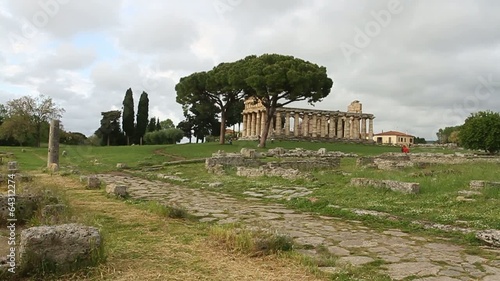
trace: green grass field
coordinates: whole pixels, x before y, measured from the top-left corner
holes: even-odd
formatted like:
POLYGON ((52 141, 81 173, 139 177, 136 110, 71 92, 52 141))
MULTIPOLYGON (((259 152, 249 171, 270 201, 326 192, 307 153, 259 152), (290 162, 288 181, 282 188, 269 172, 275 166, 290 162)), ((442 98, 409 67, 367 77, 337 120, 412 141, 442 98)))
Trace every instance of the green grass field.
MULTIPOLYGON (((302 186, 315 190, 310 196, 318 200, 298 199, 281 201, 292 208, 316 212, 320 214, 359 219, 373 225, 394 226, 413 230, 419 227, 409 224, 413 220, 420 220, 438 223, 469 227, 477 229, 500 228, 500 188, 486 188, 481 195, 477 195, 474 202, 461 202, 456 200, 459 190, 468 190, 469 180, 481 180, 500 181, 500 166, 496 164, 481 163, 449 165, 434 165, 425 169, 411 168, 395 171, 386 171, 356 168, 354 158, 344 158, 339 169, 345 174, 328 171, 314 171, 315 182, 301 179, 292 181, 274 177, 252 178, 244 178, 236 176, 235 171, 228 171, 227 175, 222 176, 206 173, 203 163, 166 166, 159 172, 168 174, 181 173, 182 177, 190 179, 185 185, 192 188, 207 188, 205 183, 219 181, 225 184, 213 191, 228 193, 240 197, 251 188, 270 189, 274 186, 302 186), (418 195, 406 195, 380 189, 351 187, 348 183, 352 177, 362 177, 417 182, 422 186, 418 195), (360 217, 342 208, 357 208, 389 213, 400 218, 396 221, 369 216, 360 217), (417 177, 411 175, 423 171, 433 171, 433 175, 417 177)), ((116 171, 116 163, 126 163, 136 175, 149 176, 149 173, 141 173, 140 167, 158 165, 168 161, 209 157, 212 153, 222 150, 229 152, 239 152, 243 147, 261 149, 256 147, 258 143, 249 141, 238 141, 230 145, 220 145, 216 143, 151 146, 109 147, 62 146, 59 151, 66 151, 68 156, 61 156, 61 170, 78 170, 84 173, 92 173, 116 171)), ((330 151, 352 152, 362 156, 399 151, 399 147, 352 144, 298 142, 276 142, 269 142, 267 149, 277 147, 291 148, 300 147, 310 150, 316 150, 323 147, 330 151)), ((47 148, 35 148, 1 147, 0 152, 13 152, 22 170, 41 170, 46 164, 47 148)), ((414 148, 412 152, 427 152, 436 150, 414 148)), ((450 153, 454 151, 438 149, 437 152, 450 153)))

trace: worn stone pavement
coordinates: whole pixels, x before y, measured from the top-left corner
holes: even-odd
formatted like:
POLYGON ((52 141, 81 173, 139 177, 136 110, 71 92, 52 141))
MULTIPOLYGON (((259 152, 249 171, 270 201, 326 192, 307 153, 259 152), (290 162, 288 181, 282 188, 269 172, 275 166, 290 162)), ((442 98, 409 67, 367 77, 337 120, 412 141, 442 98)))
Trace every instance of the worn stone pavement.
MULTIPOLYGON (((291 236, 297 244, 309 246, 303 248, 311 250, 301 250, 305 255, 317 256, 315 247, 320 246, 339 258, 339 262, 359 266, 381 258, 385 263, 381 267, 393 280, 401 280, 407 277, 418 277, 412 280, 439 281, 471 280, 500 281, 500 260, 489 260, 477 255, 467 254, 464 247, 452 244, 443 239, 431 239, 405 233, 397 229, 389 229, 383 232, 365 227, 358 222, 297 212, 279 204, 262 204, 256 192, 251 192, 246 200, 236 199, 228 195, 201 190, 188 188, 154 180, 148 180, 136 177, 119 175, 102 174, 97 176, 106 183, 123 183, 128 185, 131 197, 137 199, 154 200, 167 205, 183 207, 191 214, 200 218, 202 222, 230 223, 241 222, 247 225, 259 225, 291 236)), ((292 194, 307 195, 304 189, 283 189, 281 194, 292 194)), ((322 270, 334 272, 336 268, 321 268, 322 270)), ((489 249, 498 257, 500 250, 489 249)), ((276 195, 280 192, 275 190, 276 195)))

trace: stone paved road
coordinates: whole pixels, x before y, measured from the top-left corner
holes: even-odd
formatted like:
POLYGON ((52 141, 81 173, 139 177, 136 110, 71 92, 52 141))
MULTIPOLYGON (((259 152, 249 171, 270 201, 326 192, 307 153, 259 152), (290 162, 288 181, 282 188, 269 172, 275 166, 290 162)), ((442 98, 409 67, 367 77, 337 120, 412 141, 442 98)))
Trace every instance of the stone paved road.
MULTIPOLYGON (((241 222, 250 225, 258 225, 290 235, 297 244, 313 246, 307 248, 313 250, 301 250, 304 254, 314 256, 318 253, 312 248, 321 245, 339 258, 340 262, 349 263, 355 266, 364 264, 381 258, 384 262, 385 273, 395 280, 401 280, 410 276, 418 276, 416 280, 435 281, 473 280, 500 281, 500 259, 488 260, 479 256, 467 254, 464 248, 439 239, 433 240, 408 234, 396 229, 387 230, 382 232, 368 228, 354 221, 346 221, 335 218, 313 216, 306 213, 298 213, 279 204, 262 204, 256 197, 245 200, 238 200, 228 195, 187 188, 159 181, 154 181, 128 176, 103 174, 98 177, 106 183, 127 183, 132 199, 155 200, 170 206, 174 205, 183 207, 204 222, 215 221, 219 223, 241 222)), ((500 251, 494 251, 497 257, 500 251)))

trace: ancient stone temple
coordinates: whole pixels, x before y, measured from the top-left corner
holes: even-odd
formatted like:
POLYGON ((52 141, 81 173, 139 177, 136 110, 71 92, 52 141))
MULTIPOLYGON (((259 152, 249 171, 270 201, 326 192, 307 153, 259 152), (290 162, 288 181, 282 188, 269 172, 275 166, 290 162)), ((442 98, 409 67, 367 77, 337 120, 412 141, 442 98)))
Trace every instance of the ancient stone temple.
MULTIPOLYGON (((362 104, 355 99, 348 107, 346 112, 336 111, 294 108, 290 108, 286 107, 278 108, 273 118, 274 119, 270 128, 268 139, 312 140, 325 141, 343 141, 366 142, 373 142, 373 119, 375 118, 373 114, 362 113, 362 104)), ((245 101, 245 107, 243 111, 243 129, 241 139, 258 139, 262 134, 266 120, 266 110, 260 101, 254 98, 250 98, 245 101)))

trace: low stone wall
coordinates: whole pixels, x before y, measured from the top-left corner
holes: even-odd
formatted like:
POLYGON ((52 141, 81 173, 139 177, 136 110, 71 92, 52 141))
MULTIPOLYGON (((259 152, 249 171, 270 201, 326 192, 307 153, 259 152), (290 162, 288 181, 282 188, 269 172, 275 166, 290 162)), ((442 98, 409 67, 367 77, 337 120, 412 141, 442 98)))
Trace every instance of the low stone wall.
POLYGON ((296 169, 302 171, 312 171, 316 169, 322 169, 335 168, 340 166, 340 158, 336 157, 337 158, 322 158, 306 159, 286 161, 272 162, 268 163, 272 167, 278 167, 290 169, 296 169))
POLYGON ((477 190, 482 189, 486 187, 491 187, 500 188, 500 182, 496 182, 480 180, 471 180, 469 184, 469 187, 474 190, 477 190))
POLYGON ((457 153, 453 154, 433 153, 412 153, 408 154, 400 153, 385 153, 377 156, 361 157, 357 159, 357 166, 364 167, 371 167, 383 170, 391 170, 409 167, 416 167, 423 168, 433 164, 455 164, 468 163, 477 161, 492 162, 500 163, 500 157, 479 156, 471 154, 457 153))
POLYGON ((296 169, 278 167, 263 166, 256 168, 241 167, 237 167, 237 176, 251 177, 272 176, 281 177, 286 179, 290 179, 305 178, 309 176, 302 173, 296 169))
POLYGON ((249 167, 257 167, 263 164, 260 160, 253 158, 245 158, 242 154, 232 153, 227 153, 219 152, 213 154, 211 158, 207 158, 205 161, 205 166, 208 170, 211 167, 219 165, 226 167, 244 166, 249 167))
POLYGON ((336 151, 327 151, 326 148, 321 148, 316 151, 310 150, 306 150, 302 148, 296 148, 292 150, 288 150, 281 147, 278 147, 273 149, 269 149, 265 156, 272 157, 286 157, 297 158, 320 157, 324 157, 326 158, 331 157, 335 158, 340 157, 357 157, 357 155, 352 153, 347 153, 336 151))
POLYGON ((410 160, 410 156, 408 154, 398 153, 385 153, 377 156, 363 157, 358 158, 356 163, 358 167, 369 167, 376 168, 382 170, 391 170, 414 166, 414 163, 410 160))
POLYGON ((380 180, 364 178, 352 178, 350 184, 354 186, 360 186, 365 187, 369 186, 373 187, 390 189, 391 190, 408 194, 414 194, 419 193, 420 188, 419 183, 403 182, 396 181, 390 180, 380 180))

